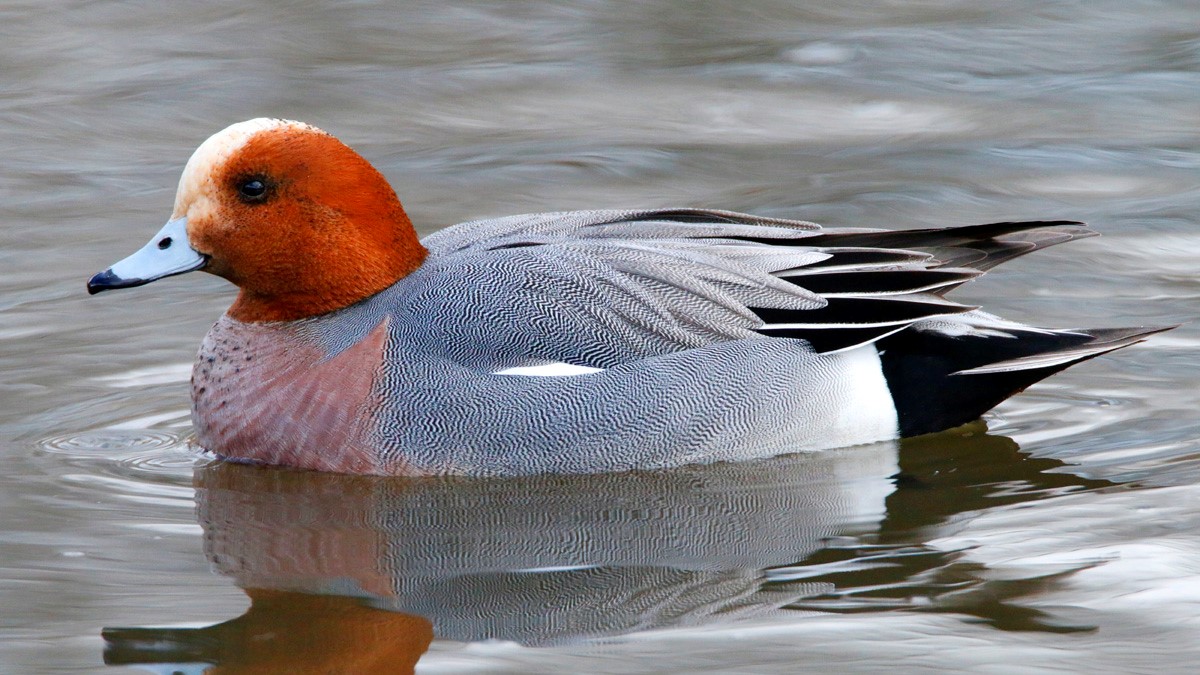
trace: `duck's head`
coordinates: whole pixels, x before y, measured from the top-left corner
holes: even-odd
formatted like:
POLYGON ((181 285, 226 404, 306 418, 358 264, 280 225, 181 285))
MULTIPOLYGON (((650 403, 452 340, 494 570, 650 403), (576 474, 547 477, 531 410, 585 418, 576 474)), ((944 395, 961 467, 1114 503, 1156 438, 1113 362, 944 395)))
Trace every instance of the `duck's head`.
POLYGON ((89 293, 142 285, 164 277, 201 269, 228 279, 241 289, 229 316, 242 321, 285 321, 319 315, 345 307, 383 290, 416 269, 427 255, 395 194, 383 176, 355 151, 320 129, 294 121, 260 118, 232 125, 203 142, 185 165, 170 220, 142 249, 88 280, 89 293))

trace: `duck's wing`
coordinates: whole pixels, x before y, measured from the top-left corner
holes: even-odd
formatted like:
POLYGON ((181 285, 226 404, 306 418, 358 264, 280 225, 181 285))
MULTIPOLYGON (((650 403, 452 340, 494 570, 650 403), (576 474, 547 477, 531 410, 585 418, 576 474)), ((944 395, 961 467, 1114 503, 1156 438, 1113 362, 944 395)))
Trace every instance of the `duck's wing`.
POLYGON ((433 255, 445 255, 464 250, 493 249, 543 244, 553 240, 585 238, 657 238, 717 236, 763 237, 784 239, 823 232, 819 225, 805 221, 777 219, 726 211, 697 209, 671 209, 667 210, 592 210, 527 214, 469 221, 443 229, 424 238, 422 242, 433 255))
MULTIPOLYGON (((942 298, 945 291, 980 275, 992 257, 1006 258, 1090 233, 1069 222, 1006 223, 958 228, 897 231, 857 229, 828 230, 804 221, 788 221, 720 211, 672 210, 668 211, 595 211, 529 215, 467 223, 426 238, 437 284, 446 297, 438 304, 450 313, 468 313, 445 322, 465 326, 487 324, 501 336, 490 351, 603 368, 637 358, 724 341, 764 335, 803 339, 819 352, 832 352, 872 342, 923 320, 965 313, 977 309, 942 298), (1031 237, 1031 232, 1050 230, 1053 236, 1031 237)), ((475 336, 471 343, 487 351, 475 336)))
POLYGON ((543 244, 553 240, 619 238, 652 239, 721 237, 772 245, 794 245, 870 249, 910 249, 928 252, 944 266, 986 269, 1018 256, 1053 245, 1099 234, 1082 223, 1068 220, 1002 222, 958 227, 893 230, 877 228, 824 228, 810 221, 773 218, 721 210, 695 209, 663 209, 655 210, 592 210, 526 214, 470 221, 429 234, 422 242, 435 256, 470 249, 491 249, 543 244))

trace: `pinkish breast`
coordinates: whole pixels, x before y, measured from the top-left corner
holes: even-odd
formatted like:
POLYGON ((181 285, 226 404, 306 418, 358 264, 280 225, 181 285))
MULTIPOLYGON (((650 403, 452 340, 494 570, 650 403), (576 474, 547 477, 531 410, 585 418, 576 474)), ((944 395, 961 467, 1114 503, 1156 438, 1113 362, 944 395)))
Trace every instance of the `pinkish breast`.
MULTIPOLYGON (((330 357, 320 345, 302 336, 294 323, 244 323, 223 316, 206 335, 192 373, 192 417, 200 445, 223 457, 278 465, 355 474, 385 473, 370 435, 378 406, 373 393, 376 375, 380 372, 387 331, 385 320, 352 346, 330 357)), ((394 466, 386 473, 397 473, 394 466)))

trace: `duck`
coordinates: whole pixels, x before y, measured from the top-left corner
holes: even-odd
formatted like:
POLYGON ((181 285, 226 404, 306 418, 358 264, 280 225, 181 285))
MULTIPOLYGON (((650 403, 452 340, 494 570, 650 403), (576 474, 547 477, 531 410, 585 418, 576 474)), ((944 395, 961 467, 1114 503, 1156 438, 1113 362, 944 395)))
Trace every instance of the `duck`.
POLYGON ((231 125, 202 142, 184 166, 170 218, 145 246, 87 281, 88 293, 133 287, 198 270, 222 277, 238 287, 237 296, 202 341, 191 377, 191 417, 198 446, 229 461, 355 474, 500 476, 650 470, 846 447, 943 431, 975 420, 1002 401, 1063 368, 1136 343, 1170 326, 1054 330, 1024 325, 947 298, 947 293, 1017 256, 1097 234, 1077 221, 1051 220, 914 229, 824 228, 812 222, 696 208, 564 211, 472 220, 420 238, 391 185, 375 167, 335 136, 303 122, 262 117, 231 125))

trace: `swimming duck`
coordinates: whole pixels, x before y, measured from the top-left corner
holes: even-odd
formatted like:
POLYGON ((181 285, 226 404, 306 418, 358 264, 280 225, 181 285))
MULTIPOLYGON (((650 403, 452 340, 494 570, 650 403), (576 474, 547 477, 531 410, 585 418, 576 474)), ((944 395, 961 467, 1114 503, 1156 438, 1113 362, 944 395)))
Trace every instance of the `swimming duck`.
POLYGON ((1053 331, 1014 323, 945 298, 946 293, 1000 263, 1040 248, 1096 234, 1073 221, 1010 222, 919 230, 824 229, 814 223, 703 209, 603 210, 532 214, 465 222, 419 239, 392 187, 374 167, 335 137, 303 122, 256 118, 232 125, 203 142, 185 165, 169 221, 142 249, 88 280, 89 293, 138 285, 200 269, 238 285, 237 299, 204 338, 192 375, 192 418, 199 445, 232 460, 350 473, 503 475, 644 469, 826 449, 939 431, 966 423, 1026 386, 1073 364, 1134 343, 1164 327, 1053 331))

